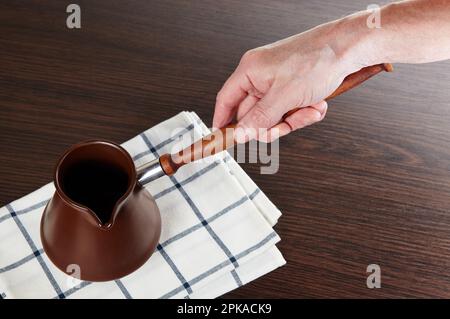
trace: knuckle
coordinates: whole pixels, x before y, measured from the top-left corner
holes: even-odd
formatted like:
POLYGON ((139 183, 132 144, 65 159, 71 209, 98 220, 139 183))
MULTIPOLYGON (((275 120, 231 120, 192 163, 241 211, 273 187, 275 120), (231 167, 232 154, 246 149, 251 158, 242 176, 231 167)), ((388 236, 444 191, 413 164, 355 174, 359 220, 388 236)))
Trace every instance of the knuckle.
POLYGON ((246 51, 243 55, 240 62, 241 65, 250 67, 253 65, 257 64, 261 59, 262 53, 261 55, 261 50, 257 49, 252 49, 247 51, 246 51))
POLYGON ((297 121, 290 119, 292 118, 289 118, 285 119, 285 121, 289 126, 292 131, 294 131, 303 128, 305 126, 303 122, 304 121, 299 120, 297 121))
POLYGON ((221 90, 217 93, 216 98, 216 105, 220 107, 222 107, 222 102, 224 99, 225 95, 223 91, 224 90, 221 90))
POLYGON ((255 49, 251 49, 251 50, 246 51, 243 55, 241 59, 242 60, 247 60, 251 59, 256 55, 256 51, 255 49))
POLYGON ((222 99, 223 95, 222 91, 219 91, 216 95, 216 102, 218 102, 222 99))

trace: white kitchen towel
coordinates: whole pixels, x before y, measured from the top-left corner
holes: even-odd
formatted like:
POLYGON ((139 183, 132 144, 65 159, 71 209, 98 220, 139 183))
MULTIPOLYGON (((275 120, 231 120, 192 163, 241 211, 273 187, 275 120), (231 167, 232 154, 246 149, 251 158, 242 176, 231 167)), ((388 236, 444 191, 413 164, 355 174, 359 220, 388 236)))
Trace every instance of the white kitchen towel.
MULTIPOLYGON (((275 245, 280 239, 272 228, 281 214, 278 210, 227 152, 223 152, 210 159, 199 161, 183 167, 172 177, 163 177, 146 185, 147 190, 154 196, 161 212, 162 232, 158 248, 149 260, 135 272, 118 280, 100 283, 78 282, 55 267, 43 251, 39 233, 40 220, 44 207, 53 194, 55 186, 51 183, 22 198, 11 203, 0 209, 0 298, 213 298, 221 295, 263 275, 285 264, 285 260, 275 245)), ((138 166, 165 153, 176 151, 210 132, 194 112, 183 112, 137 136, 123 144, 138 166)))

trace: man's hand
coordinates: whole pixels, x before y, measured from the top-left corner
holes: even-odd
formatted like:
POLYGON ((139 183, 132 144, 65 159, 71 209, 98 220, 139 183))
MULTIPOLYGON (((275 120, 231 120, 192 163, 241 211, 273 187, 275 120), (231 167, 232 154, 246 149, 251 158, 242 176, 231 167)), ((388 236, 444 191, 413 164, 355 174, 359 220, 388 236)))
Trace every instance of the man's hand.
POLYGON ((279 129, 280 136, 320 121, 324 118, 327 110, 327 103, 323 100, 336 89, 342 81, 353 69, 344 59, 345 55, 335 50, 340 47, 333 45, 333 26, 329 24, 283 40, 270 45, 251 50, 244 54, 237 68, 224 85, 217 96, 213 127, 224 127, 236 117, 238 124, 238 128, 244 129, 249 138, 258 138, 262 140, 272 140, 277 137, 268 133, 274 133, 273 127, 279 129), (283 115, 294 108, 302 108, 284 119, 283 115), (256 136, 256 130, 262 128, 272 130, 256 136))
POLYGON ((238 66, 217 95, 213 126, 219 128, 225 126, 235 118, 238 122, 237 128, 247 131, 247 138, 239 141, 255 138, 268 141, 277 137, 275 128, 279 130, 279 135, 283 136, 295 130, 317 122, 323 119, 327 110, 327 105, 324 99, 335 90, 346 76, 366 66, 382 63, 394 63, 398 62, 415 63, 428 62, 450 58, 450 0, 411 0, 385 6, 381 11, 381 27, 374 29, 369 27, 367 22, 370 17, 371 12, 361 12, 320 26, 305 32, 263 47, 251 50, 244 54, 238 66), (283 114, 295 108, 302 108, 284 119, 283 114), (265 129, 262 134, 257 134, 257 129, 265 129))

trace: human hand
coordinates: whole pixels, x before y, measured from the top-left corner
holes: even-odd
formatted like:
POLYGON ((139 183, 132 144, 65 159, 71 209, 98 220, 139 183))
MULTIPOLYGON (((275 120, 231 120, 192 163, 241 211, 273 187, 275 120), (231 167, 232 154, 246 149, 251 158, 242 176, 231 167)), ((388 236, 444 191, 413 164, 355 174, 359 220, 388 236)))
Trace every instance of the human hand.
POLYGON ((256 138, 265 141, 270 141, 296 130, 320 121, 324 118, 327 110, 327 103, 323 100, 336 89, 346 76, 364 66, 364 62, 359 59, 349 58, 350 44, 352 39, 339 38, 343 41, 338 44, 336 40, 337 27, 336 22, 332 22, 295 36, 246 52, 243 56, 237 68, 225 83, 217 96, 213 125, 217 128, 223 127, 232 121, 235 116, 238 123, 237 128, 245 131, 247 137, 237 142, 243 142, 249 139, 256 138), (300 109, 283 119, 284 113, 296 108, 300 109))

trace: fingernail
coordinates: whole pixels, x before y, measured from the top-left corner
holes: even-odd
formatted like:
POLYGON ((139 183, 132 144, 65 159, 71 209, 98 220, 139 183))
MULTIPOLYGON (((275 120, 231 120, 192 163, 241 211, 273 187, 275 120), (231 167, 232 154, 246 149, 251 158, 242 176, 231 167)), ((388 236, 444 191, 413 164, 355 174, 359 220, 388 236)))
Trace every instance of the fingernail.
POLYGON ((316 110, 318 110, 321 114, 322 115, 324 114, 327 109, 327 103, 325 102, 324 102, 320 103, 320 104, 316 106, 316 110))

